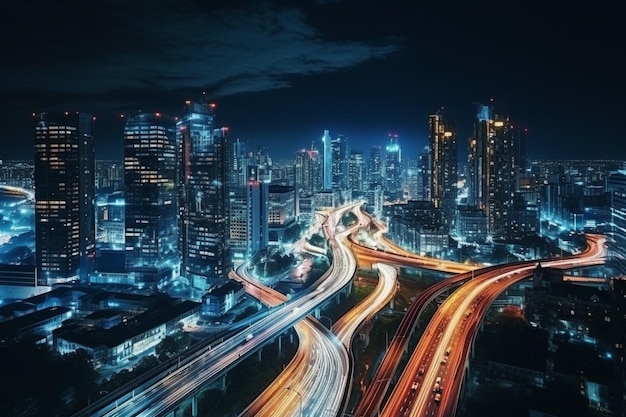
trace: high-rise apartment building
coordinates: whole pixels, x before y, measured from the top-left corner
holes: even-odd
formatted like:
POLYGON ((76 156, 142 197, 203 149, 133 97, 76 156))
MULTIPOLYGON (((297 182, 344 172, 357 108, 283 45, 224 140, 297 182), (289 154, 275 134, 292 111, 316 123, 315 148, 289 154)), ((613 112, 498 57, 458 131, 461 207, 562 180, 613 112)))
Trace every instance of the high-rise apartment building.
POLYGON ((324 130, 324 133, 322 137, 322 148, 323 152, 322 159, 322 189, 325 191, 330 191, 332 188, 332 169, 333 165, 332 158, 332 139, 330 135, 328 130, 324 130))
POLYGON ((511 123, 508 114, 502 106, 497 106, 493 104, 487 105, 477 104, 473 135, 470 139, 470 144, 468 158, 470 181, 468 200, 470 205, 474 205, 484 213, 487 221, 487 234, 493 237, 507 237, 511 229, 510 211, 513 204, 513 197, 517 187, 518 168, 515 163, 519 158, 514 153, 517 131, 511 123))
POLYGON ((349 186, 349 159, 350 155, 349 151, 348 140, 346 136, 339 134, 337 137, 331 140, 332 166, 332 190, 343 191, 348 190, 349 186))
POLYGON ((442 218, 445 225, 450 227, 454 224, 457 194, 458 170, 458 158, 456 132, 451 122, 441 108, 434 114, 429 116, 429 143, 431 154, 431 198, 435 208, 442 211, 442 218))
POLYGON ((387 198, 391 200, 398 199, 403 197, 403 170, 401 148, 399 142, 399 138, 397 134, 389 134, 387 140, 387 144, 385 148, 385 172, 384 176, 385 180, 385 189, 384 191, 387 198))
POLYGON ((229 236, 233 265, 238 265, 251 258, 254 254, 268 246, 268 184, 255 180, 249 180, 246 185, 232 186, 230 193, 230 221, 229 236))
POLYGON ((362 195, 366 189, 366 165, 363 153, 355 150, 350 150, 349 171, 349 187, 353 194, 353 197, 362 195))
POLYGON ((385 173, 385 169, 382 151, 382 148, 379 146, 375 146, 370 149, 369 157, 367 163, 367 180, 370 187, 374 185, 384 186, 383 180, 385 173))
POLYGON ((135 286, 158 287, 177 275, 179 270, 178 231, 178 195, 177 191, 178 175, 178 162, 175 120, 158 113, 140 113, 126 118, 124 129, 125 228, 125 257, 126 271, 134 276, 135 286))
POLYGON ((229 195, 227 175, 227 131, 222 129, 214 130, 214 105, 204 102, 199 103, 186 101, 183 114, 177 123, 178 139, 181 148, 180 155, 181 167, 180 190, 180 239, 181 275, 187 278, 193 288, 201 291, 226 278, 231 266, 229 235, 229 218, 228 201, 229 195))
POLYGON ((296 153, 294 159, 294 169, 295 187, 299 195, 312 195, 320 190, 321 168, 320 159, 318 150, 313 147, 310 149, 304 149, 296 153))
POLYGON ((93 117, 89 114, 64 112, 66 113, 41 113, 36 115, 34 126, 35 166, 34 170, 35 188, 35 217, 37 278, 39 286, 79 280, 86 283, 89 274, 92 270, 95 256, 95 212, 94 208, 95 178, 94 146, 92 132, 93 117))
POLYGON ((417 167, 417 191, 416 200, 431 200, 431 154, 429 146, 425 146, 418 156, 417 167))

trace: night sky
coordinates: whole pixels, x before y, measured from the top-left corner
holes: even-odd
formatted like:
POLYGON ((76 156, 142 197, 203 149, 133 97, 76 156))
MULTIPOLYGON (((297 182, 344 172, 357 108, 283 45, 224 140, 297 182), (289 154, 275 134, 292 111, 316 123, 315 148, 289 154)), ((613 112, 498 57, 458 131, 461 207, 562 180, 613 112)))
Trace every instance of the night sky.
POLYGON ((216 124, 230 127, 233 135, 249 142, 251 149, 264 144, 275 159, 291 158, 296 151, 319 139, 326 128, 333 135, 346 134, 352 147, 367 152, 372 145, 384 145, 388 133, 398 133, 405 157, 414 158, 427 142, 428 116, 443 105, 458 127, 460 148, 464 154, 473 116, 473 102, 506 101, 513 123, 529 128, 528 157, 546 159, 596 158, 626 159, 626 138, 622 126, 625 113, 624 32, 618 2, 566 3, 548 2, 359 0, 277 1, 111 0, 95 2, 7 0, 0 14, 0 33, 2 41, 0 159, 33 159, 32 112, 65 110, 92 113, 97 119, 94 132, 97 159, 122 158, 122 114, 159 111, 173 116, 180 114, 185 99, 199 100, 203 92, 217 105, 216 124))

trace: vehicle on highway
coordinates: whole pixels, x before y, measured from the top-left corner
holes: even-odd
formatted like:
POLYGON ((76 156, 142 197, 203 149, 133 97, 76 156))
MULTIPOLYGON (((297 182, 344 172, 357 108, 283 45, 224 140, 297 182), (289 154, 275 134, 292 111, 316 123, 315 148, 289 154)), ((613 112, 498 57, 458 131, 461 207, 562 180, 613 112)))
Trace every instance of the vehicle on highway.
POLYGON ((251 333, 247 335, 244 340, 243 343, 247 343, 248 342, 253 338, 253 334, 251 333))
POLYGON ((434 400, 437 403, 439 403, 441 399, 441 394, 442 393, 439 392, 435 393, 434 400))
POLYGON ((436 382, 433 387, 433 392, 439 392, 440 390, 440 383, 438 382, 436 382))
POLYGON ((419 386, 418 381, 417 383, 416 381, 412 383, 411 388, 412 391, 416 391, 419 386))

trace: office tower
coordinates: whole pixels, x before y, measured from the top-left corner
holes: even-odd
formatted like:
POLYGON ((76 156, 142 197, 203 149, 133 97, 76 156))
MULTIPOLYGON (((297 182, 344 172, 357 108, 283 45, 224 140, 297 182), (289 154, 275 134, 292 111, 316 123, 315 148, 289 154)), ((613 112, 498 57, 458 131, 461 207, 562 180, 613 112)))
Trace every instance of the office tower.
POLYGON ((418 168, 418 160, 408 160, 407 165, 406 172, 404 178, 404 183, 403 187, 406 191, 407 200, 418 200, 419 190, 418 191, 419 180, 419 176, 420 172, 418 168))
POLYGON ((180 155, 181 166, 180 193, 181 197, 180 212, 180 237, 181 275, 187 278, 192 288, 202 291, 226 278, 231 266, 229 234, 228 200, 229 194, 227 176, 227 131, 218 129, 216 135, 213 127, 214 113, 214 105, 204 102, 199 103, 187 101, 184 107, 183 115, 177 123, 178 141, 181 148, 180 155))
POLYGON ((399 143, 399 138, 397 134, 390 134, 389 133, 385 150, 385 188, 384 192, 387 199, 392 200, 402 198, 403 194, 402 184, 403 172, 401 150, 399 143))
POLYGON ((606 182, 606 190, 610 193, 611 227, 609 245, 609 252, 611 265, 622 274, 626 274, 626 171, 616 171, 608 175, 606 182))
POLYGON ((483 212, 487 220, 487 233, 492 237, 508 237, 511 229, 509 211, 513 204, 513 195, 517 188, 516 182, 518 170, 514 153, 516 137, 516 131, 510 121, 508 115, 502 106, 497 106, 492 103, 488 105, 476 104, 476 116, 474 126, 474 135, 470 139, 470 144, 468 158, 470 178, 469 202, 483 212))
POLYGON ((434 114, 429 116, 429 142, 431 153, 431 197, 434 207, 442 211, 443 219, 444 224, 449 228, 453 225, 455 214, 457 193, 458 171, 458 159, 456 133, 452 123, 443 111, 442 107, 434 114))
POLYGON ((119 191, 103 196, 99 196, 96 201, 96 250, 105 248, 123 251, 125 247, 125 199, 123 191, 119 191))
POLYGON ((329 134, 329 130, 324 130, 324 133, 322 137, 323 154, 322 159, 322 189, 325 191, 330 191, 332 188, 332 140, 329 134))
POLYGON ((273 184, 269 186, 268 197, 267 218, 266 223, 269 227, 269 242, 277 244, 281 242, 287 228, 295 222, 297 213, 297 207, 298 197, 293 187, 290 186, 278 185, 273 184))
POLYGON ((366 166, 364 157, 363 153, 359 151, 352 150, 350 151, 349 172, 349 187, 353 193, 353 197, 358 195, 362 195, 365 190, 366 170, 366 166))
POLYGON ((340 134, 336 138, 331 140, 332 166, 332 190, 344 191, 349 189, 349 149, 347 137, 340 134))
POLYGON ((375 146, 370 149, 370 154, 368 159, 367 168, 367 177, 368 183, 370 187, 374 185, 383 185, 384 171, 384 165, 382 152, 382 148, 379 146, 375 146))
POLYGON ((178 251, 178 230, 177 217, 178 213, 177 176, 177 150, 175 124, 175 120, 158 113, 140 113, 126 118, 124 132, 125 222, 126 271, 134 275, 135 286, 155 288, 165 283, 177 273, 179 268, 178 251))
POLYGON ((416 200, 431 200, 431 154, 429 146, 425 146, 419 155, 417 163, 418 178, 417 179, 417 193, 416 200))
POLYGON ((249 259, 259 251, 266 248, 268 244, 268 184, 257 180, 251 180, 245 185, 232 187, 230 193, 230 222, 229 235, 233 265, 237 266, 249 259))
POLYGON ((295 186, 298 194, 305 195, 310 195, 319 191, 321 186, 321 167, 319 155, 319 151, 312 146, 312 149, 304 149, 296 153, 294 159, 294 170, 295 186))
POLYGON ((94 207, 95 177, 94 146, 92 134, 93 116, 83 113, 42 113, 36 116, 34 125, 35 167, 34 171, 35 185, 36 264, 38 272, 38 284, 47 285, 77 280, 85 283, 92 269, 95 255, 95 212, 94 207))

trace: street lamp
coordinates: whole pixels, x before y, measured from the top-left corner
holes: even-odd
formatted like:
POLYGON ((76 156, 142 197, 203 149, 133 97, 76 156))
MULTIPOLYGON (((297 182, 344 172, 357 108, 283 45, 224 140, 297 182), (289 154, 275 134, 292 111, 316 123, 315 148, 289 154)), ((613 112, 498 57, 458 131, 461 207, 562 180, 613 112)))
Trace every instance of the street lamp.
POLYGON ((301 393, 294 389, 290 387, 286 387, 282 389, 292 391, 295 393, 299 396, 299 411, 300 417, 302 417, 303 416, 302 411, 302 397, 301 393))

